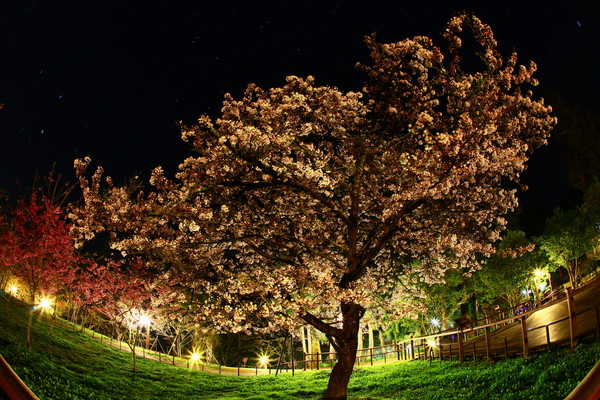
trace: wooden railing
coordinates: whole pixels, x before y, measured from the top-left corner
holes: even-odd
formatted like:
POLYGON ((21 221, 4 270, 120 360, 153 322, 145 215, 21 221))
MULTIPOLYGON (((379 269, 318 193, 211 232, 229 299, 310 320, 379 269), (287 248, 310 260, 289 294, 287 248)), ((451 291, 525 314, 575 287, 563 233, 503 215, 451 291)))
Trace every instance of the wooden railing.
POLYGON ((22 381, 15 373, 2 356, 0 354, 0 393, 3 391, 9 400, 40 400, 22 381))
MULTIPOLYGON (((575 346, 581 333, 592 334, 600 338, 600 297, 593 306, 575 312, 574 296, 587 290, 600 285, 600 277, 596 277, 575 290, 559 288, 547 294, 534 304, 526 303, 512 309, 503 310, 473 323, 474 327, 463 329, 459 328, 417 337, 391 344, 358 350, 356 364, 361 365, 385 362, 392 360, 403 360, 424 359, 455 360, 505 358, 515 355, 527 356, 533 351, 550 350, 552 346, 564 343, 571 346, 575 346), (528 326, 527 321, 529 317, 563 302, 567 303, 567 315, 535 326, 528 326), (560 324, 568 324, 568 338, 563 335, 557 339, 551 336, 551 327, 560 324), (577 320, 583 316, 588 320, 594 320, 595 327, 584 332, 578 331, 577 320), (542 329, 543 344, 530 345, 529 336, 542 329), (510 329, 505 336, 500 333, 510 329)), ((306 353, 303 360, 283 363, 287 369, 314 369, 331 368, 335 363, 336 354, 331 352, 319 352, 315 353, 306 353)))

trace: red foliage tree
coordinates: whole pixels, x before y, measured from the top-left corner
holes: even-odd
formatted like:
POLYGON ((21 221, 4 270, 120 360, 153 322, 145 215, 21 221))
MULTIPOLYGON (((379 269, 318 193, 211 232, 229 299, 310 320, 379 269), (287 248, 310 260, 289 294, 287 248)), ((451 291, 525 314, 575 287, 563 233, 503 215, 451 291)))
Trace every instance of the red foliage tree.
POLYGON ((36 308, 36 303, 42 294, 49 295, 55 295, 72 282, 74 277, 74 270, 73 266, 76 259, 73 240, 69 232, 70 228, 65 219, 62 210, 56 206, 45 196, 33 193, 29 198, 20 200, 11 215, 10 222, 0 238, 0 260, 20 282, 27 290, 30 307, 27 329, 27 345, 31 348, 31 326, 33 314, 36 308))

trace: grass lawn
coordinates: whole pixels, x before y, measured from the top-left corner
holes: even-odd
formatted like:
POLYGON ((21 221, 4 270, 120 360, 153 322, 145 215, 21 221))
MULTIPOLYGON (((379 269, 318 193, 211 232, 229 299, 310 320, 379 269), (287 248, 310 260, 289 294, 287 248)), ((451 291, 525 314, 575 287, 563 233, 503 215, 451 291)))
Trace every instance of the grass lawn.
MULTIPOLYGON (((0 295, 0 353, 29 387, 42 399, 153 399, 319 399, 327 384, 329 371, 301 372, 293 377, 289 374, 242 377, 218 375, 176 367, 138 358, 138 372, 134 379, 131 369, 131 355, 109 347, 80 333, 55 326, 54 334, 50 337, 48 324, 40 319, 34 324, 33 349, 28 351, 25 344, 26 311, 6 299, 5 295, 0 295)), ((349 399, 364 399, 564 399, 600 358, 600 344, 595 342, 581 345, 572 351, 558 350, 529 357, 491 363, 486 362, 466 363, 434 361, 432 365, 424 361, 402 362, 384 365, 357 368, 350 381, 349 399)))

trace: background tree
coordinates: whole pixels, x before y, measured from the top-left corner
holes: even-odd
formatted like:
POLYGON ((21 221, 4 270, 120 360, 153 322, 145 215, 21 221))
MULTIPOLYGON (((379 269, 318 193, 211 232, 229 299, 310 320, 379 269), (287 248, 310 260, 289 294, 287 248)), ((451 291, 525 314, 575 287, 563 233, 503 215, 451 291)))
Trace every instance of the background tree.
POLYGON ((542 236, 540 242, 541 249, 545 252, 551 264, 555 269, 561 267, 565 268, 568 273, 571 285, 574 289, 578 286, 578 282, 581 271, 581 263, 586 253, 590 252, 595 248, 598 232, 594 218, 586 210, 578 208, 564 211, 557 207, 552 217, 548 219, 542 236))
POLYGON ((380 304, 393 308, 397 298, 418 281, 437 283, 448 269, 476 270, 478 253, 489 254, 505 223, 500 216, 517 206, 515 185, 531 151, 544 143, 554 122, 542 100, 533 100, 529 87, 537 83, 532 77, 536 65, 518 66, 515 53, 503 60, 489 27, 473 16, 463 15, 451 18, 443 34, 448 44, 448 56, 426 36, 389 44, 378 44, 373 36, 366 40, 373 62, 359 67, 368 77, 362 94, 316 85, 313 78, 288 77, 284 86, 265 91, 251 84, 239 101, 226 94, 220 118, 213 123, 208 116, 200 117, 197 125, 183 128, 183 137, 199 154, 184 160, 174 182, 165 177, 161 168, 154 169, 150 182, 156 188, 148 193, 132 194, 128 188, 110 185, 105 197, 101 193, 102 169, 98 169, 89 180, 84 173, 90 159, 75 161, 85 200, 84 208, 76 213, 79 237, 91 238, 96 231, 111 231, 113 247, 128 255, 145 255, 161 272, 175 274, 182 285, 193 285, 195 296, 189 300, 198 317, 210 318, 218 329, 236 331, 253 329, 259 332, 283 330, 303 320, 325 334, 337 353, 338 360, 331 373, 325 398, 345 399, 357 352, 360 321, 365 311, 382 298, 388 299, 380 304), (462 29, 473 31, 482 63, 464 68, 460 60, 462 29))
POLYGON ((445 330, 449 328, 452 321, 462 315, 456 315, 472 294, 472 290, 465 285, 467 279, 460 271, 454 270, 448 270, 442 277, 444 282, 428 285, 423 288, 424 296, 418 300, 426 311, 420 314, 419 320, 422 321, 421 332, 425 333, 439 330, 440 329, 445 330))
POLYGON ((600 258, 600 181, 597 177, 592 180, 591 186, 589 186, 584 194, 584 200, 582 208, 589 216, 595 227, 595 237, 593 240, 593 248, 588 254, 589 258, 597 262, 600 258))
POLYGON ((496 244, 497 250, 484 263, 482 269, 476 272, 472 278, 473 282, 471 286, 475 289, 477 297, 484 303, 488 313, 495 308, 513 308, 524 302, 523 289, 531 288, 530 282, 534 276, 534 271, 545 264, 545 257, 541 254, 532 240, 528 239, 523 231, 515 230, 507 230, 500 241, 496 244))

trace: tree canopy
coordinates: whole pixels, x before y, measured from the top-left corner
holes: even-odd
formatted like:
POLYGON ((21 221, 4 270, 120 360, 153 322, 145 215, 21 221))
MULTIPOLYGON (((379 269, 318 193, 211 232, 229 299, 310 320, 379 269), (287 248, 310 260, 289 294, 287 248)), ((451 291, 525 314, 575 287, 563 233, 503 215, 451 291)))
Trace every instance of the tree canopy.
POLYGON ((198 318, 206 318, 223 330, 277 331, 304 321, 326 334, 338 355, 325 398, 346 398, 347 383, 355 360, 359 322, 367 307, 400 308, 416 282, 439 283, 448 269, 477 270, 477 255, 488 254, 506 223, 501 216, 516 206, 519 177, 532 150, 544 144, 555 121, 543 100, 533 100, 535 65, 518 66, 515 52, 505 59, 499 53, 490 28, 474 16, 464 14, 451 18, 444 33, 448 46, 445 50, 423 35, 391 44, 378 43, 374 35, 365 39, 371 55, 371 64, 358 66, 368 78, 360 92, 343 92, 331 86, 317 86, 313 77, 288 76, 283 86, 264 90, 251 83, 240 100, 226 94, 220 119, 201 116, 196 125, 183 127, 182 136, 198 155, 183 160, 174 179, 167 177, 159 166, 151 175, 152 189, 144 192, 114 185, 109 178, 106 192, 102 191, 103 171, 100 166, 88 179, 89 158, 76 160, 75 165, 84 196, 84 205, 72 213, 79 238, 90 239, 97 231, 111 231, 113 248, 128 256, 143 256, 150 268, 175 278, 181 298, 198 318), (481 64, 475 73, 461 63, 461 35, 470 28, 478 45, 481 64))

